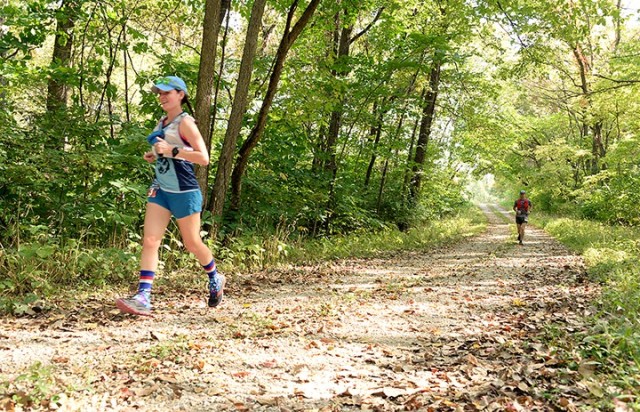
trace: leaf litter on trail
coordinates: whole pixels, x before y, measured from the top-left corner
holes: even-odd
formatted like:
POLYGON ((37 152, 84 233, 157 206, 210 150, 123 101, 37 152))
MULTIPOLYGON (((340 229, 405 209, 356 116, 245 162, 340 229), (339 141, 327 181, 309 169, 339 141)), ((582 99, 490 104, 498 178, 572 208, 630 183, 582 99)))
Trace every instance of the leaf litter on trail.
MULTIPOLYGON (((335 407, 387 410, 546 410, 558 408, 572 410, 606 395, 606 389, 597 382, 597 366, 587 359, 578 361, 577 370, 571 370, 564 358, 543 342, 541 332, 552 322, 579 332, 584 326, 580 320, 597 288, 585 283, 576 283, 582 268, 577 258, 552 255, 566 252, 558 248, 529 248, 525 260, 496 240, 507 228, 492 222, 488 234, 429 252, 396 253, 390 258, 343 261, 307 267, 287 267, 239 278, 233 297, 214 312, 191 311, 190 296, 163 309, 163 295, 154 304, 160 308, 157 320, 135 320, 121 315, 102 302, 90 301, 85 311, 52 312, 38 319, 41 343, 28 334, 30 324, 17 324, 12 327, 24 334, 17 339, 5 329, 0 332, 7 347, 28 347, 36 356, 49 344, 64 349, 47 357, 66 377, 79 376, 71 368, 84 361, 92 374, 92 390, 125 406, 198 405, 191 410, 330 410, 335 407)), ((532 231, 543 246, 553 242, 532 231)), ((68 393, 70 398, 86 396, 80 391, 68 393)), ((626 403, 620 399, 616 407, 623 411, 626 403)))

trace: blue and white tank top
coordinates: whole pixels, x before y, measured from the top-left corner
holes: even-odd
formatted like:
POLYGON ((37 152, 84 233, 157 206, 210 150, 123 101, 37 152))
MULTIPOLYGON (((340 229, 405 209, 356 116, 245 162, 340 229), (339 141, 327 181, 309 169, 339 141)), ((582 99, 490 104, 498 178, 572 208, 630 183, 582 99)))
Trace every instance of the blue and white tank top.
MULTIPOLYGON (((199 184, 196 177, 194 164, 186 160, 176 159, 166 155, 161 157, 156 154, 155 175, 155 184, 165 191, 175 193, 186 192, 200 190, 199 184)), ((163 129, 164 133, 164 140, 171 145, 176 146, 182 149, 186 147, 191 148, 187 140, 180 135, 179 128, 181 121, 188 115, 184 112, 179 115, 170 123, 163 127, 166 117, 163 117, 159 122, 154 131, 163 129)))

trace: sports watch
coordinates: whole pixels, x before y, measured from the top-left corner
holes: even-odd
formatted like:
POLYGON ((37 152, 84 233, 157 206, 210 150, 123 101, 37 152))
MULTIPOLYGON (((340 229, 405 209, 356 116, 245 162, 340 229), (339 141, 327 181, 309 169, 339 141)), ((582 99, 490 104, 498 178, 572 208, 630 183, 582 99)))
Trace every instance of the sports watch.
POLYGON ((172 150, 172 157, 176 158, 179 153, 180 149, 176 146, 174 146, 172 150))

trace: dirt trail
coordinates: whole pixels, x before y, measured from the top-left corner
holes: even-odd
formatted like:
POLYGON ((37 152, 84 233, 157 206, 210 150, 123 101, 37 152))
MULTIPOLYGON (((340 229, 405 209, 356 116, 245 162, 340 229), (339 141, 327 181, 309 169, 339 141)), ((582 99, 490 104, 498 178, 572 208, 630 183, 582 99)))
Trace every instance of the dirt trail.
POLYGON ((231 279, 227 298, 218 310, 208 310, 198 293, 182 296, 160 288, 154 293, 155 318, 138 319, 115 312, 111 297, 91 302, 84 310, 32 319, 0 318, 0 410, 14 407, 2 391, 37 400, 63 391, 65 395, 47 407, 62 410, 226 411, 369 410, 540 410, 569 409, 592 398, 584 367, 579 373, 569 368, 539 339, 542 329, 552 322, 569 331, 581 329, 580 317, 589 311, 588 303, 598 288, 584 281, 582 261, 540 230, 529 227, 524 246, 517 246, 514 224, 487 207, 482 207, 489 221, 487 232, 451 246, 424 252, 402 253, 382 259, 352 260, 314 267, 295 267, 231 279), (23 382, 6 383, 28 370, 32 371, 23 382), (39 381, 45 389, 34 388, 39 381))

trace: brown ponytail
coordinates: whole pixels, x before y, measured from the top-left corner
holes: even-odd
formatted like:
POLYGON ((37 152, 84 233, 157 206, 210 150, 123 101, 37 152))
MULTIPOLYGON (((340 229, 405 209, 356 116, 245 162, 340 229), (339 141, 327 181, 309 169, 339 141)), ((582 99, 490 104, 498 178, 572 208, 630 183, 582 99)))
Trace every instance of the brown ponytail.
POLYGON ((197 122, 195 119, 195 113, 193 108, 187 96, 185 95, 181 102, 182 104, 186 104, 192 117, 194 117, 194 120, 196 124, 197 122))

